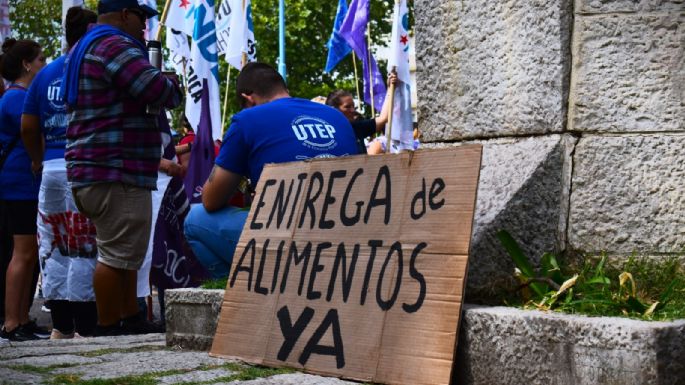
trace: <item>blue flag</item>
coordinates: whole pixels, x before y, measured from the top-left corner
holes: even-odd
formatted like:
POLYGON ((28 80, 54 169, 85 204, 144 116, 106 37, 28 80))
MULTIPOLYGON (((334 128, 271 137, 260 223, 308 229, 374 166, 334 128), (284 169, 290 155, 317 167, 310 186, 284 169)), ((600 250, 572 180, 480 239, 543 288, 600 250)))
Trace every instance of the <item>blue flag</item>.
POLYGON ((186 192, 191 203, 197 203, 201 202, 202 188, 210 173, 213 167, 215 158, 214 145, 212 137, 212 123, 210 114, 209 99, 209 92, 206 79, 204 79, 201 97, 201 104, 200 119, 189 160, 187 173, 184 179, 186 192))
POLYGON ((339 2, 332 32, 329 40, 326 45, 329 50, 325 70, 326 73, 330 73, 337 64, 346 56, 350 53, 352 49, 343 38, 339 34, 339 30, 348 11, 347 0, 339 0, 339 2))
POLYGON ((373 89, 373 105, 379 110, 383 104, 386 92, 385 83, 375 60, 368 50, 366 39, 366 32, 369 14, 369 0, 353 0, 350 4, 348 12, 340 28, 339 33, 342 38, 346 41, 362 61, 363 68, 364 90, 364 99, 366 103, 372 104, 371 89, 373 89))

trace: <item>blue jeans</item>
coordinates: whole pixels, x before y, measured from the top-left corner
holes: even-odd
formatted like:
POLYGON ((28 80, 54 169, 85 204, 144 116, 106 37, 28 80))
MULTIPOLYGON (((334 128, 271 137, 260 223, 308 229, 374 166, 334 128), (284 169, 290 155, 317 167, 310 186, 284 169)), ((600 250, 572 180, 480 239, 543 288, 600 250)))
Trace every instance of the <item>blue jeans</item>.
POLYGON ((184 227, 185 236, 197 259, 207 270, 213 279, 219 279, 228 277, 234 253, 241 233, 249 212, 248 210, 229 206, 218 211, 210 213, 206 211, 202 204, 194 204, 185 220, 184 227))

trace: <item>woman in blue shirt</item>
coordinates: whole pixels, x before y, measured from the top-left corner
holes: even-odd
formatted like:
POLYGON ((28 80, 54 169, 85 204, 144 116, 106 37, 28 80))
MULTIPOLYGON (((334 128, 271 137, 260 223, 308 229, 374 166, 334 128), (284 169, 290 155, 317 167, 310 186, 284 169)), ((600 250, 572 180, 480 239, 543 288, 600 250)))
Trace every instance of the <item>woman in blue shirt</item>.
MULTIPOLYGON (((42 181, 39 194, 38 211, 39 256, 42 275, 42 286, 44 298, 50 301, 52 327, 51 339, 72 338, 76 335, 85 336, 93 335, 97 319, 97 314, 93 289, 93 275, 97 254, 94 224, 76 209, 66 174, 65 152, 67 123, 67 108, 60 96, 66 54, 49 64, 35 77, 26 97, 22 120, 22 139, 32 162, 33 170, 38 173, 42 167, 42 181)), ((65 20, 65 32, 67 42, 70 48, 86 33, 88 25, 97 22, 97 14, 78 5, 68 10, 65 20)))
POLYGON ((20 125, 22 109, 26 92, 34 77, 46 62, 39 44, 30 40, 17 40, 9 38, 2 45, 3 55, 0 64, 0 74, 11 83, 0 101, 0 144, 4 152, 8 153, 0 171, 0 219, 7 225, 13 240, 13 252, 6 276, 5 322, 0 334, 1 339, 16 341, 36 339, 38 333, 43 334, 29 318, 29 294, 31 290, 32 276, 38 256, 36 233, 37 201, 40 177, 32 172, 30 159, 20 139, 20 125))

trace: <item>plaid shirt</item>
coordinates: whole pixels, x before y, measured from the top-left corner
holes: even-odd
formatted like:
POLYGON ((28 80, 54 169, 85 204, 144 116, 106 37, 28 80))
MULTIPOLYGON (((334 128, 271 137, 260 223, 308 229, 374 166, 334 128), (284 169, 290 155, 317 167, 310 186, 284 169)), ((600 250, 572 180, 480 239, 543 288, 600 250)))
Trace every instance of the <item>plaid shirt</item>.
POLYGON ((88 48, 79 72, 79 88, 77 102, 70 114, 65 157, 67 164, 67 175, 74 188, 82 187, 101 182, 118 182, 151 189, 156 189, 157 172, 161 156, 161 135, 158 122, 158 116, 146 113, 147 105, 173 108, 180 104, 183 95, 177 84, 163 76, 161 72, 150 64, 147 58, 134 42, 124 36, 107 36, 96 41, 88 48))

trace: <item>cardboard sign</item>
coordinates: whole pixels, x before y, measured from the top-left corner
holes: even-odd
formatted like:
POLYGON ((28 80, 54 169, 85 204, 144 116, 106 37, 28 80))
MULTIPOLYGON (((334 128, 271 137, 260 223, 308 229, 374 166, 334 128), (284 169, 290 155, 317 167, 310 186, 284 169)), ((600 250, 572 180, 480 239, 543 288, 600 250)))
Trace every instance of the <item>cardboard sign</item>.
POLYGON ((474 145, 442 150, 425 150, 397 155, 361 156, 274 165, 268 165, 263 171, 252 207, 235 254, 211 354, 269 366, 287 366, 315 373, 381 383, 404 384, 449 384, 455 350, 481 158, 481 146, 474 145))

